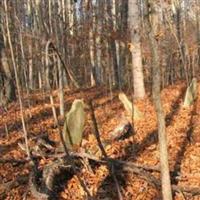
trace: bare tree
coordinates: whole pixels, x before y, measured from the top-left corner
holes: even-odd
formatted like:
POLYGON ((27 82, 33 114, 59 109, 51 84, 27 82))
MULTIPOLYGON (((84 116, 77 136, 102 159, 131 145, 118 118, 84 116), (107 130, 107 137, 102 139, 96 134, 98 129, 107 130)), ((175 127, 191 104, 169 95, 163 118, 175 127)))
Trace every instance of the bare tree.
MULTIPOLYGON (((0 105, 5 105, 10 102, 16 99, 15 88, 14 81, 12 77, 13 73, 12 73, 13 71, 10 66, 9 63, 7 56, 5 44, 6 36, 5 32, 6 30, 3 31, 3 23, 0 27, 0 62, 2 67, 0 67, 0 105)), ((0 22, 2 19, 0 15, 0 17, 0 22)))
POLYGON ((12 43, 11 41, 11 37, 10 33, 9 26, 8 11, 7 0, 4 0, 4 5, 6 17, 5 15, 6 27, 6 28, 8 39, 9 47, 10 49, 12 62, 14 70, 16 84, 17 88, 18 96, 20 107, 21 120, 23 129, 25 142, 27 155, 30 160, 31 157, 30 152, 28 144, 28 135, 25 123, 23 107, 21 95, 21 90, 20 88, 18 75, 17 71, 16 64, 14 56, 12 43))
POLYGON ((143 74, 142 57, 141 48, 140 23, 139 8, 138 1, 136 0, 129 0, 129 4, 128 8, 129 10, 129 14, 128 19, 129 17, 129 25, 131 37, 131 46, 132 64, 133 81, 134 93, 135 98, 142 98, 145 96, 144 79, 143 74))
POLYGON ((148 17, 146 21, 149 40, 150 44, 150 48, 152 56, 152 62, 153 70, 152 74, 153 84, 152 90, 153 88, 153 100, 156 112, 158 123, 158 130, 159 146, 160 160, 161 172, 162 192, 163 200, 172 200, 172 193, 170 180, 169 167, 168 161, 167 140, 166 133, 165 118, 163 108, 160 95, 161 80, 161 76, 159 60, 158 47, 158 42, 156 39, 156 35, 157 31, 156 28, 157 22, 154 17, 155 17, 156 13, 155 2, 152 0, 147 0, 145 1, 146 5, 146 8, 148 13, 148 17))

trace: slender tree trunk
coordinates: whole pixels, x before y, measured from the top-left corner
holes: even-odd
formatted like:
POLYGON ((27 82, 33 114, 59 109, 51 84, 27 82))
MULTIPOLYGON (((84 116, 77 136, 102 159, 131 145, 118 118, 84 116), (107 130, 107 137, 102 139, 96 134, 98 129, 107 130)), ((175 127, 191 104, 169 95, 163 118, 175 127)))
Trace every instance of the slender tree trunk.
POLYGON ((67 0, 66 6, 67 8, 68 20, 70 32, 70 33, 72 36, 74 32, 73 31, 73 27, 74 21, 72 9, 71 0, 67 0))
MULTIPOLYGON (((163 200, 172 200, 172 194, 170 178, 169 169, 168 158, 167 143, 166 130, 164 113, 160 95, 161 79, 160 66, 159 62, 158 47, 158 42, 156 39, 156 27, 153 21, 150 22, 150 14, 148 9, 148 17, 149 17, 146 21, 148 32, 148 34, 152 56, 153 76, 153 88, 152 86, 153 92, 153 99, 157 117, 158 123, 158 129, 159 147, 160 159, 161 171, 162 193, 163 200)), ((154 19, 153 15, 156 14, 155 6, 153 2, 153 0, 146 0, 146 7, 147 9, 150 4, 151 14, 151 19, 154 19)))
POLYGON ((102 2, 98 1, 97 4, 96 14, 95 20, 96 26, 96 35, 95 39, 96 49, 96 60, 95 73, 96 81, 98 82, 95 82, 99 85, 101 84, 102 76, 101 78, 102 65, 102 61, 101 63, 102 59, 101 60, 102 56, 101 43, 102 25, 102 15, 101 10, 102 2))
POLYGON ((93 31, 91 28, 89 31, 89 43, 90 59, 91 64, 90 71, 90 76, 91 86, 95 86, 96 85, 96 81, 94 73, 95 65, 94 50, 94 44, 93 31))
MULTIPOLYGON (((89 42, 89 47, 90 63, 90 80, 91 86, 95 86, 97 82, 96 80, 95 73, 95 68, 96 64, 95 57, 95 49, 94 32, 95 19, 96 18, 92 17, 92 19, 90 19, 89 38, 88 36, 89 42)), ((91 5, 90 8, 91 15, 93 16, 93 13, 94 13, 92 4, 91 4, 90 0, 87 0, 85 3, 85 7, 89 4, 91 5)), ((87 15, 86 14, 86 19, 89 20, 89 16, 87 15)))
MULTIPOLYGON (((128 0, 122 0, 121 3, 120 10, 120 14, 121 20, 117 20, 119 21, 118 23, 119 25, 120 35, 125 35, 124 39, 126 41, 128 34, 128 0)), ((127 66, 126 65, 126 60, 128 56, 128 50, 126 46, 124 41, 123 42, 119 42, 119 69, 120 79, 121 85, 123 85, 126 79, 125 80, 125 75, 126 71, 125 71, 127 66)))
POLYGON ((28 158, 31 158, 31 156, 28 144, 28 135, 25 123, 23 107, 22 101, 20 88, 18 75, 17 72, 16 64, 15 62, 13 49, 12 45, 10 32, 9 27, 8 15, 8 11, 7 0, 4 0, 4 5, 6 17, 6 26, 8 38, 8 41, 10 49, 12 62, 14 70, 16 83, 18 93, 18 97, 20 106, 20 111, 22 124, 24 135, 25 142, 26 148, 26 150, 28 158))
POLYGON ((182 30, 182 14, 181 1, 179 0, 172 0, 173 12, 175 18, 175 22, 177 35, 177 39, 179 44, 179 56, 178 54, 179 60, 180 74, 180 78, 183 78, 185 74, 185 76, 187 83, 188 84, 189 84, 187 71, 186 66, 185 49, 184 39, 183 34, 184 32, 182 30))
MULTIPOLYGON (((119 69, 119 50, 118 52, 119 48, 117 41, 114 40, 112 36, 111 34, 108 41, 110 48, 113 67, 114 73, 114 83, 116 88, 121 88, 120 82, 119 69)), ((110 31, 116 31, 116 21, 115 17, 116 13, 115 6, 115 0, 111 2, 111 0, 107 0, 107 4, 108 20, 108 24, 110 27, 110 31)))
POLYGON ((52 26, 52 0, 48 0, 48 11, 49 23, 50 33, 54 32, 53 31, 52 26))
MULTIPOLYGON (((15 91, 14 80, 13 80, 11 71, 5 51, 5 49, 2 49, 0 53, 1 53, 0 58, 1 58, 1 62, 3 69, 4 75, 3 79, 4 79, 4 88, 5 92, 1 91, 2 93, 3 101, 1 102, 0 103, 1 104, 5 105, 10 102, 16 100, 16 95, 15 91)), ((1 88, 2 90, 3 88, 3 87, 1 88)))
POLYGON ((197 37, 198 51, 197 50, 198 54, 198 64, 200 67, 200 0, 196 0, 196 6, 197 4, 196 13, 196 19, 197 33, 197 37))
POLYGON ((59 91, 60 107, 60 114, 63 118, 64 116, 64 98, 63 83, 63 71, 60 60, 61 59, 57 58, 58 62, 57 60, 58 64, 59 80, 59 91))
MULTIPOLYGON (((8 62, 8 58, 7 58, 5 46, 7 39, 6 34, 7 36, 2 24, 0 27, 0 105, 6 106, 7 103, 12 101, 15 100, 16 100, 16 96, 14 82, 12 75, 12 70, 11 70, 8 62)), ((0 14, 0 22, 3 24, 3 15, 1 16, 0 14)))
POLYGON ((33 84, 34 86, 33 81, 34 77, 33 76, 33 66, 32 51, 32 44, 30 44, 28 45, 29 55, 29 59, 28 63, 29 67, 29 87, 32 91, 33 89, 33 84))
POLYGON ((138 1, 136 0, 129 0, 129 8, 128 6, 129 12, 129 25, 131 36, 131 45, 132 63, 133 83, 134 90, 134 94, 135 98, 142 98, 145 96, 144 79, 143 75, 142 56, 141 50, 140 25, 139 8, 138 1))

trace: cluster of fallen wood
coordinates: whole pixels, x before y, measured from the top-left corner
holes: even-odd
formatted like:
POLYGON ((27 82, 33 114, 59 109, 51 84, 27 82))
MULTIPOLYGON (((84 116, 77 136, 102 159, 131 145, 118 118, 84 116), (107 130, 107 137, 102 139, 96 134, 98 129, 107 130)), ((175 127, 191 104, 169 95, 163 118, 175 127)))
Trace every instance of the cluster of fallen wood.
MULTIPOLYGON (((147 166, 121 160, 109 158, 105 150, 106 146, 112 144, 113 141, 123 140, 129 137, 133 134, 132 124, 126 120, 126 123, 120 124, 110 135, 110 139, 106 141, 101 141, 100 135, 98 129, 93 106, 91 100, 89 103, 94 130, 94 134, 98 144, 97 149, 92 151, 87 151, 82 149, 81 153, 77 153, 74 149, 74 147, 80 146, 82 139, 82 135, 85 118, 85 114, 83 110, 84 106, 82 100, 75 100, 69 113, 67 113, 63 131, 58 124, 57 125, 60 136, 62 148, 49 139, 48 134, 32 138, 35 142, 35 146, 30 149, 31 156, 27 159, 22 160, 10 159, 0 159, 0 164, 11 163, 14 165, 20 165, 26 163, 30 163, 30 172, 29 176, 18 177, 14 180, 0 185, 0 198, 3 198, 9 190, 22 184, 29 183, 29 189, 34 197, 41 199, 55 199, 58 194, 62 189, 62 184, 75 175, 76 175, 87 196, 88 199, 93 199, 83 180, 79 177, 78 172, 84 167, 90 168, 93 166, 85 166, 90 165, 90 161, 93 161, 93 165, 95 164, 107 165, 111 175, 115 183, 118 193, 119 200, 122 200, 121 189, 115 174, 116 171, 123 171, 136 174, 147 181, 150 184, 160 189, 161 187, 160 179, 155 177, 152 172, 160 172, 160 166, 147 166), (39 168, 39 161, 43 158, 47 158, 51 160, 51 163, 44 166, 43 169, 39 168), (100 152, 100 157, 95 154, 98 149, 100 152)), ((130 114, 134 111, 133 115, 139 119, 142 115, 139 110, 130 103, 124 94, 120 94, 119 97, 125 108, 130 114)), ((182 194, 189 193, 193 195, 200 195, 200 188, 181 187, 176 185, 172 185, 173 192, 181 192, 182 194)), ((20 148, 26 152, 26 147, 19 143, 20 148)), ((172 177, 175 179, 179 177, 172 177)))
MULTIPOLYGON (((133 173, 146 180, 150 184, 156 187, 156 188, 160 188, 161 186, 160 180, 153 175, 152 176, 152 172, 160 172, 160 166, 149 166, 136 164, 132 162, 129 162, 116 159, 112 159, 102 153, 101 157, 86 153, 83 149, 83 152, 79 153, 72 151, 68 152, 67 157, 65 152, 56 153, 56 145, 49 139, 47 134, 32 139, 36 141, 36 145, 31 149, 32 159, 17 160, 15 159, 0 159, 0 163, 11 163, 14 165, 20 165, 25 163, 29 163, 31 167, 29 177, 26 176, 18 177, 14 180, 7 183, 1 184, 1 191, 0 197, 2 198, 6 193, 8 191, 14 187, 18 187, 19 185, 29 183, 29 189, 34 197, 40 199, 55 199, 58 194, 58 192, 62 190, 62 184, 68 180, 80 171, 85 165, 85 164, 89 165, 92 160, 94 166, 95 162, 97 164, 106 165, 113 170, 120 172, 124 172, 133 173), (47 164, 43 169, 38 169, 38 163, 41 158, 46 158, 51 159, 51 164, 47 164)), ((128 121, 127 123, 121 125, 114 130, 111 134, 111 141, 116 140, 122 140, 130 136, 133 132, 131 125, 128 121)), ((200 195, 200 188, 181 187, 176 185, 172 185, 173 192, 189 193, 193 195, 200 195)), ((100 139, 99 141, 103 147, 100 148, 106 148, 102 144, 100 139)), ((88 193, 88 198, 93 199, 88 193)), ((21 148, 25 150, 22 144, 21 148)), ((98 132, 97 128, 94 132, 98 132)), ((116 184, 119 186, 116 179, 116 184)))

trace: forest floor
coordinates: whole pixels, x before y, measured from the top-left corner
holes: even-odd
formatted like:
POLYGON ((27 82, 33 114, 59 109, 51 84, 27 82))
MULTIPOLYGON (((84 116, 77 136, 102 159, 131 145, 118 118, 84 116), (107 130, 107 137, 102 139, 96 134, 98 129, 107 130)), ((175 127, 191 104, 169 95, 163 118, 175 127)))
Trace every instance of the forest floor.
MULTIPOLYGON (((200 188, 200 125, 199 121, 200 117, 200 88, 199 86, 198 97, 194 105, 187 109, 182 107, 186 88, 185 83, 178 83, 174 86, 170 86, 162 91, 162 100, 166 117, 166 130, 168 138, 169 159, 172 183, 178 186, 200 188)), ((106 150, 109 157, 146 166, 158 166, 159 162, 159 157, 156 121, 156 115, 150 98, 146 96, 145 100, 134 102, 143 113, 143 118, 134 122, 134 134, 126 139, 113 142, 106 150)), ((65 97, 66 109, 68 111, 74 99, 81 98, 85 100, 89 98, 93 99, 94 107, 100 134, 102 139, 106 139, 111 132, 120 124, 128 118, 122 105, 118 99, 118 91, 113 91, 113 96, 104 88, 90 88, 90 89, 71 91, 65 91, 65 97)), ((23 132, 20 119, 20 112, 18 103, 13 103, 9 105, 7 112, 1 111, 0 118, 0 160, 12 159, 23 160, 26 158, 26 154, 18 145, 19 142, 24 143, 23 132), (7 125, 8 133, 6 135, 5 126, 7 125)), ((40 93, 33 93, 30 98, 30 108, 28 105, 28 99, 24 96, 25 116, 29 139, 44 134, 48 134, 49 138, 59 144, 59 137, 58 130, 54 125, 50 104, 47 96, 40 93)), ((14 200, 29 199, 35 199, 28 190, 29 186, 27 179, 18 183, 13 181, 21 177, 28 177, 30 170, 28 162, 17 163, 0 161, 0 199, 14 200)), ((92 172, 83 167, 78 173, 85 182, 94 199, 108 200, 112 200, 118 199, 116 187, 112 178, 106 165, 97 164, 92 172)), ((154 200, 161 199, 161 190, 150 184, 142 177, 130 172, 124 172, 117 169, 116 174, 124 200, 154 200)), ((83 199, 85 194, 79 183, 76 175, 74 175, 62 185, 63 189, 60 191, 58 199, 78 200, 83 199)), ((94 136, 92 136, 92 124, 88 108, 86 108, 87 118, 84 133, 84 143, 89 146, 96 143, 94 136)), ((174 200, 183 200, 187 199, 194 200, 200 199, 200 195, 193 195, 180 192, 174 194, 174 200)), ((54 91, 55 101, 55 105, 58 110, 60 101, 57 97, 57 91, 54 91)), ((52 160, 44 157, 40 161, 40 165, 43 166, 52 160)), ((160 174, 157 172, 151 172, 155 177, 159 178, 160 174)), ((35 145, 31 140, 30 145, 35 145)))

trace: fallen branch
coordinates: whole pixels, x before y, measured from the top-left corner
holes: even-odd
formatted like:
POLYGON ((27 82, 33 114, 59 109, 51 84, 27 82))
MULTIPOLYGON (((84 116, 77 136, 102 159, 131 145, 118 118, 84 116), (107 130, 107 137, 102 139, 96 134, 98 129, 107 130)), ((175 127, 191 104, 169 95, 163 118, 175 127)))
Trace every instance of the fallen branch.
MULTIPOLYGON (((144 179, 149 183, 157 188, 161 188, 161 184, 159 179, 158 179, 149 172, 150 171, 155 171, 160 172, 159 166, 150 166, 137 164, 130 162, 128 162, 110 158, 109 161, 110 162, 117 168, 118 166, 118 169, 122 169, 124 171, 130 172, 134 173, 138 175, 144 179)), ((183 187, 182 186, 172 185, 172 190, 175 192, 189 193, 193 195, 200 195, 200 188, 190 187, 187 186, 183 187)), ((92 155, 85 153, 71 153, 72 156, 77 157, 87 158, 89 159, 105 165, 107 164, 107 160, 104 159, 100 159, 92 155)))
POLYGON ((27 183, 29 178, 27 174, 27 176, 23 175, 25 176, 19 176, 13 180, 5 183, 1 183, 0 186, 0 199, 6 199, 6 195, 8 192, 8 191, 12 190, 12 189, 17 187, 23 184, 26 184, 27 183))
POLYGON ((172 187, 173 191, 180 192, 181 191, 183 193, 189 193, 193 195, 193 196, 198 195, 200 195, 200 188, 198 187, 193 187, 195 188, 187 186, 183 187, 183 186, 172 185, 172 187))
MULTIPOLYGON (((141 168, 148 171, 155 171, 160 172, 160 168, 159 165, 153 166, 139 164, 131 162, 119 160, 117 159, 108 158, 109 161, 114 163, 116 165, 124 165, 128 167, 139 168, 141 168)), ((70 155, 72 155, 74 157, 88 158, 88 159, 104 164, 106 164, 107 161, 105 159, 101 159, 95 156, 84 152, 80 153, 71 152, 70 155)), ((64 154, 59 155, 61 156, 64 154)))
POLYGON ((29 159, 30 160, 26 159, 18 159, 11 158, 7 159, 0 159, 0 164, 12 163, 19 164, 23 164, 31 160, 29 159))
MULTIPOLYGON (((156 188, 160 188, 160 180, 156 178, 149 171, 160 172, 159 166, 155 166, 143 165, 125 161, 114 159, 109 158, 109 162, 111 162, 116 168, 120 169, 120 168, 124 171, 134 173, 138 175, 144 179, 150 184, 156 187, 156 188)), ((91 155, 87 153, 78 153, 72 152, 71 151, 70 156, 75 158, 79 157, 80 158, 86 158, 93 161, 97 162, 106 166, 108 161, 104 159, 101 159, 93 155, 91 155)), ((182 186, 172 185, 172 188, 174 192, 189 193, 193 195, 193 196, 197 195, 200 195, 200 188, 190 187, 186 186, 184 187, 182 186)), ((0 159, 0 163, 15 162, 25 163, 31 161, 28 159, 21 160, 9 159, 0 159)), ((11 186, 7 188, 17 187, 18 185, 15 186, 15 182, 19 182, 19 184, 22 179, 23 182, 23 178, 19 179, 22 177, 18 177, 17 179, 6 184, 10 185, 11 186)), ((61 154, 49 155, 48 158, 62 158, 66 156, 65 153, 59 153, 61 154)), ((42 158, 39 156, 37 156, 37 158, 42 158)), ((2 184, 0 188, 1 190, 2 186, 2 184)), ((0 196, 0 198, 2 194, 1 192, 0 196)), ((35 156, 32 157, 36 158, 35 156)))
POLYGON ((121 189, 116 176, 115 173, 115 168, 113 164, 109 162, 109 157, 108 157, 103 145, 100 138, 100 134, 98 128, 96 119, 93 105, 91 100, 90 99, 89 104, 91 112, 91 116, 93 124, 94 130, 94 134, 97 141, 99 147, 103 156, 104 156, 104 158, 107 162, 108 167, 112 177, 115 183, 118 195, 119 200, 123 200, 122 194, 121 193, 121 189))

